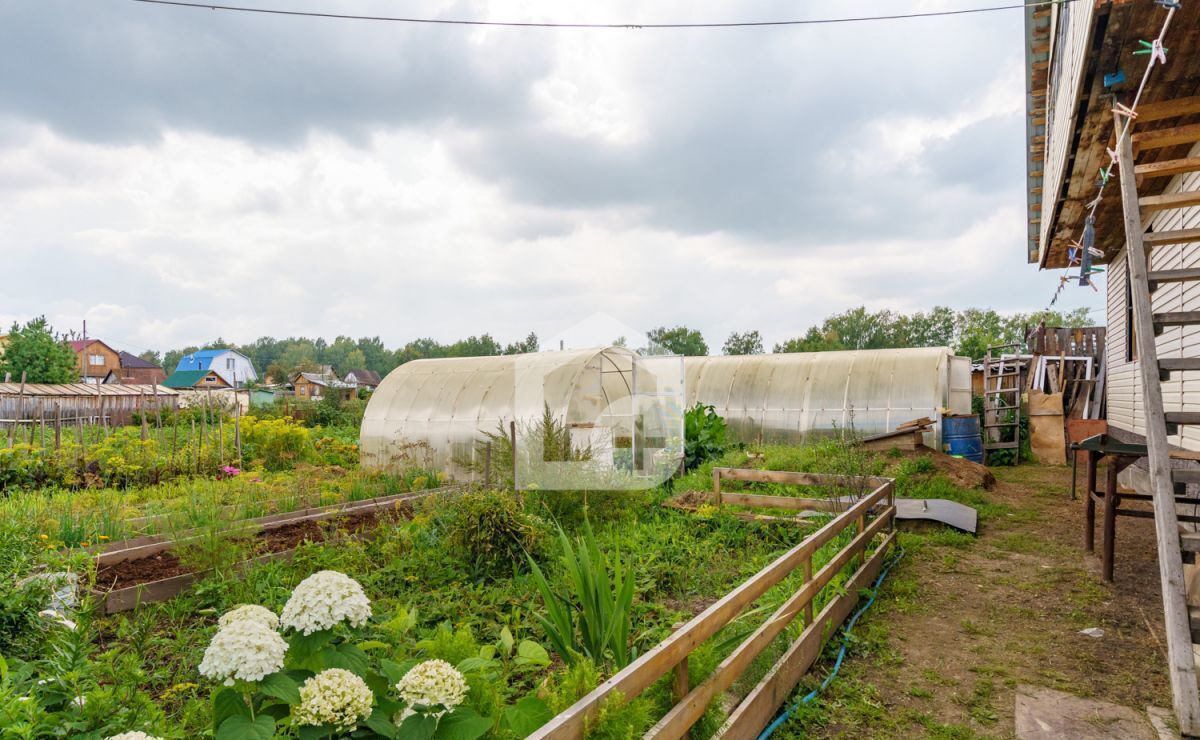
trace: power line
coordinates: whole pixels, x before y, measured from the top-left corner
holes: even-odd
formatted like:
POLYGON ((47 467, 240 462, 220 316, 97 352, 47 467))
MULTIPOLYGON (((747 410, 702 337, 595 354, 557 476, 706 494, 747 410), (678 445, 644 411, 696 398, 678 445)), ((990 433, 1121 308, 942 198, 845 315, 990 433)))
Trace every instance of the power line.
POLYGON ((525 28, 608 29, 673 29, 763 27, 815 25, 886 21, 962 15, 1070 4, 1079 0, 1043 0, 1030 3, 917 13, 791 20, 724 22, 632 23, 531 22, 471 20, 363 15, 212 4, 182 0, 131 0, 137 2, 157 5, 285 16, 292 16, 344 20, 374 21, 419 24, 525 28))

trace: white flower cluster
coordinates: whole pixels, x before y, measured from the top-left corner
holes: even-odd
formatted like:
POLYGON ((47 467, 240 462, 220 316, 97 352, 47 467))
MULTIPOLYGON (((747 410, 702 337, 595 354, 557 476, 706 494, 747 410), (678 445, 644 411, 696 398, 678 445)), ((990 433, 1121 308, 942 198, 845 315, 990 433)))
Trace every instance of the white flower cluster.
POLYGON ((283 609, 280 621, 284 627, 294 628, 305 635, 332 627, 344 619, 354 628, 366 623, 371 614, 370 602, 359 583, 346 575, 335 571, 320 571, 308 577, 297 586, 283 609))
POLYGON ((301 703, 293 712, 293 717, 298 725, 328 725, 343 729, 351 729, 371 714, 374 697, 372 692, 363 679, 348 670, 335 668, 325 670, 306 680, 300 689, 301 703))
POLYGON ((453 709, 463 702, 468 691, 468 686, 462 674, 446 661, 435 659, 418 664, 407 672, 396 685, 400 698, 410 706, 419 706, 427 708, 441 707, 448 711, 453 709))
POLYGON ((104 740, 163 740, 159 737, 150 735, 144 732, 138 731, 128 731, 115 735, 109 736, 104 740))
POLYGON ((219 618, 218 627, 223 628, 235 622, 246 621, 252 621, 260 623, 273 631, 279 627, 279 618, 271 611, 262 606, 246 604, 236 607, 219 618))
POLYGON ((258 681, 267 675, 281 670, 288 645, 278 633, 261 622, 251 619, 228 622, 220 628, 206 650, 199 668, 200 673, 204 676, 224 681, 225 685, 232 685, 235 679, 258 681))

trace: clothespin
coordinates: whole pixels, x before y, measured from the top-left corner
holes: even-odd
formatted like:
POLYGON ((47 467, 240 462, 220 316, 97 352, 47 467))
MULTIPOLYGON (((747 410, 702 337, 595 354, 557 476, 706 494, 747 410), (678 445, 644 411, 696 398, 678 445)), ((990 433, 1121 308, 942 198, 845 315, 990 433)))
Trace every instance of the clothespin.
POLYGON ((1102 199, 1104 193, 1098 193, 1095 199, 1094 199, 1087 204, 1088 208, 1093 210, 1098 206, 1102 199))
POLYGON ((1176 10, 1181 9, 1182 6, 1178 0, 1155 0, 1155 3, 1167 9, 1171 9, 1176 10))
POLYGON ((1112 110, 1117 113, 1125 116, 1131 119, 1137 119, 1137 112, 1121 103, 1114 101, 1112 110))
POLYGON ((1151 55, 1151 66, 1157 61, 1165 65, 1167 49, 1163 46, 1161 40, 1157 38, 1151 42, 1147 42, 1139 39, 1138 44, 1143 47, 1131 53, 1134 55, 1151 55))
POLYGON ((1111 166, 1107 168, 1100 168, 1099 172, 1100 180, 1100 185, 1103 186, 1107 184, 1110 176, 1111 170, 1111 166))
MULTIPOLYGON (((1090 247, 1089 250, 1091 254, 1094 258, 1104 258, 1104 252, 1096 247, 1090 247)), ((1102 272, 1102 270, 1098 268, 1093 268, 1093 272, 1102 272)))
POLYGON ((1106 148, 1106 152, 1110 157, 1110 164, 1108 169, 1110 171, 1118 166, 1118 154, 1114 149, 1110 148, 1106 148))

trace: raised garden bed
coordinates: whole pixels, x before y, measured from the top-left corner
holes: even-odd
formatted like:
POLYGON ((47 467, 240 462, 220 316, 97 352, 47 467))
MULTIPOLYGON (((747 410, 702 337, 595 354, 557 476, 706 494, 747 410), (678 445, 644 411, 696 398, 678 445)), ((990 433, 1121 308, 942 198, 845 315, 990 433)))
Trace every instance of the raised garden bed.
MULTIPOLYGON (((320 542, 336 538, 368 538, 386 521, 411 518, 414 501, 457 489, 444 488, 388 496, 247 520, 245 535, 239 535, 236 529, 229 529, 230 536, 247 539, 255 555, 236 566, 240 569, 270 561, 290 559, 303 541, 320 542)), ((208 573, 189 568, 175 551, 180 545, 197 540, 196 535, 181 539, 143 538, 113 544, 97 555, 97 585, 91 594, 100 602, 105 613, 113 613, 132 609, 144 604, 164 601, 180 593, 208 573)))

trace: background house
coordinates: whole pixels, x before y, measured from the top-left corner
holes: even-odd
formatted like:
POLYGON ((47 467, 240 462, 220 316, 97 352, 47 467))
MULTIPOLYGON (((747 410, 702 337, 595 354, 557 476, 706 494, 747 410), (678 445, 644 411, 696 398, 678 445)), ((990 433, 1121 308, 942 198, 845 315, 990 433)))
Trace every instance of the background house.
POLYGON ((334 376, 315 373, 302 372, 296 374, 292 381, 295 393, 295 397, 299 399, 320 400, 325 397, 336 394, 344 400, 352 398, 356 394, 357 386, 338 379, 334 376))
POLYGON ((363 388, 373 392, 382 381, 380 374, 372 370, 360 369, 354 369, 347 372, 343 379, 347 383, 359 388, 363 388))
POLYGON ((119 372, 121 366, 119 352, 96 338, 87 340, 74 340, 70 342, 71 348, 75 351, 82 380, 88 383, 101 383, 110 372, 119 372))
POLYGON ((179 370, 169 376, 163 383, 165 387, 176 389, 207 388, 229 388, 233 386, 214 370, 179 370))
POLYGON ((167 377, 164 369, 160 366, 127 352, 121 351, 118 353, 120 366, 118 370, 110 371, 102 382, 106 384, 162 384, 167 377))
POLYGON ((228 386, 236 387, 257 381, 258 377, 252 362, 247 356, 230 349, 210 349, 197 351, 182 357, 175 369, 176 373, 183 371, 214 371, 228 386))

